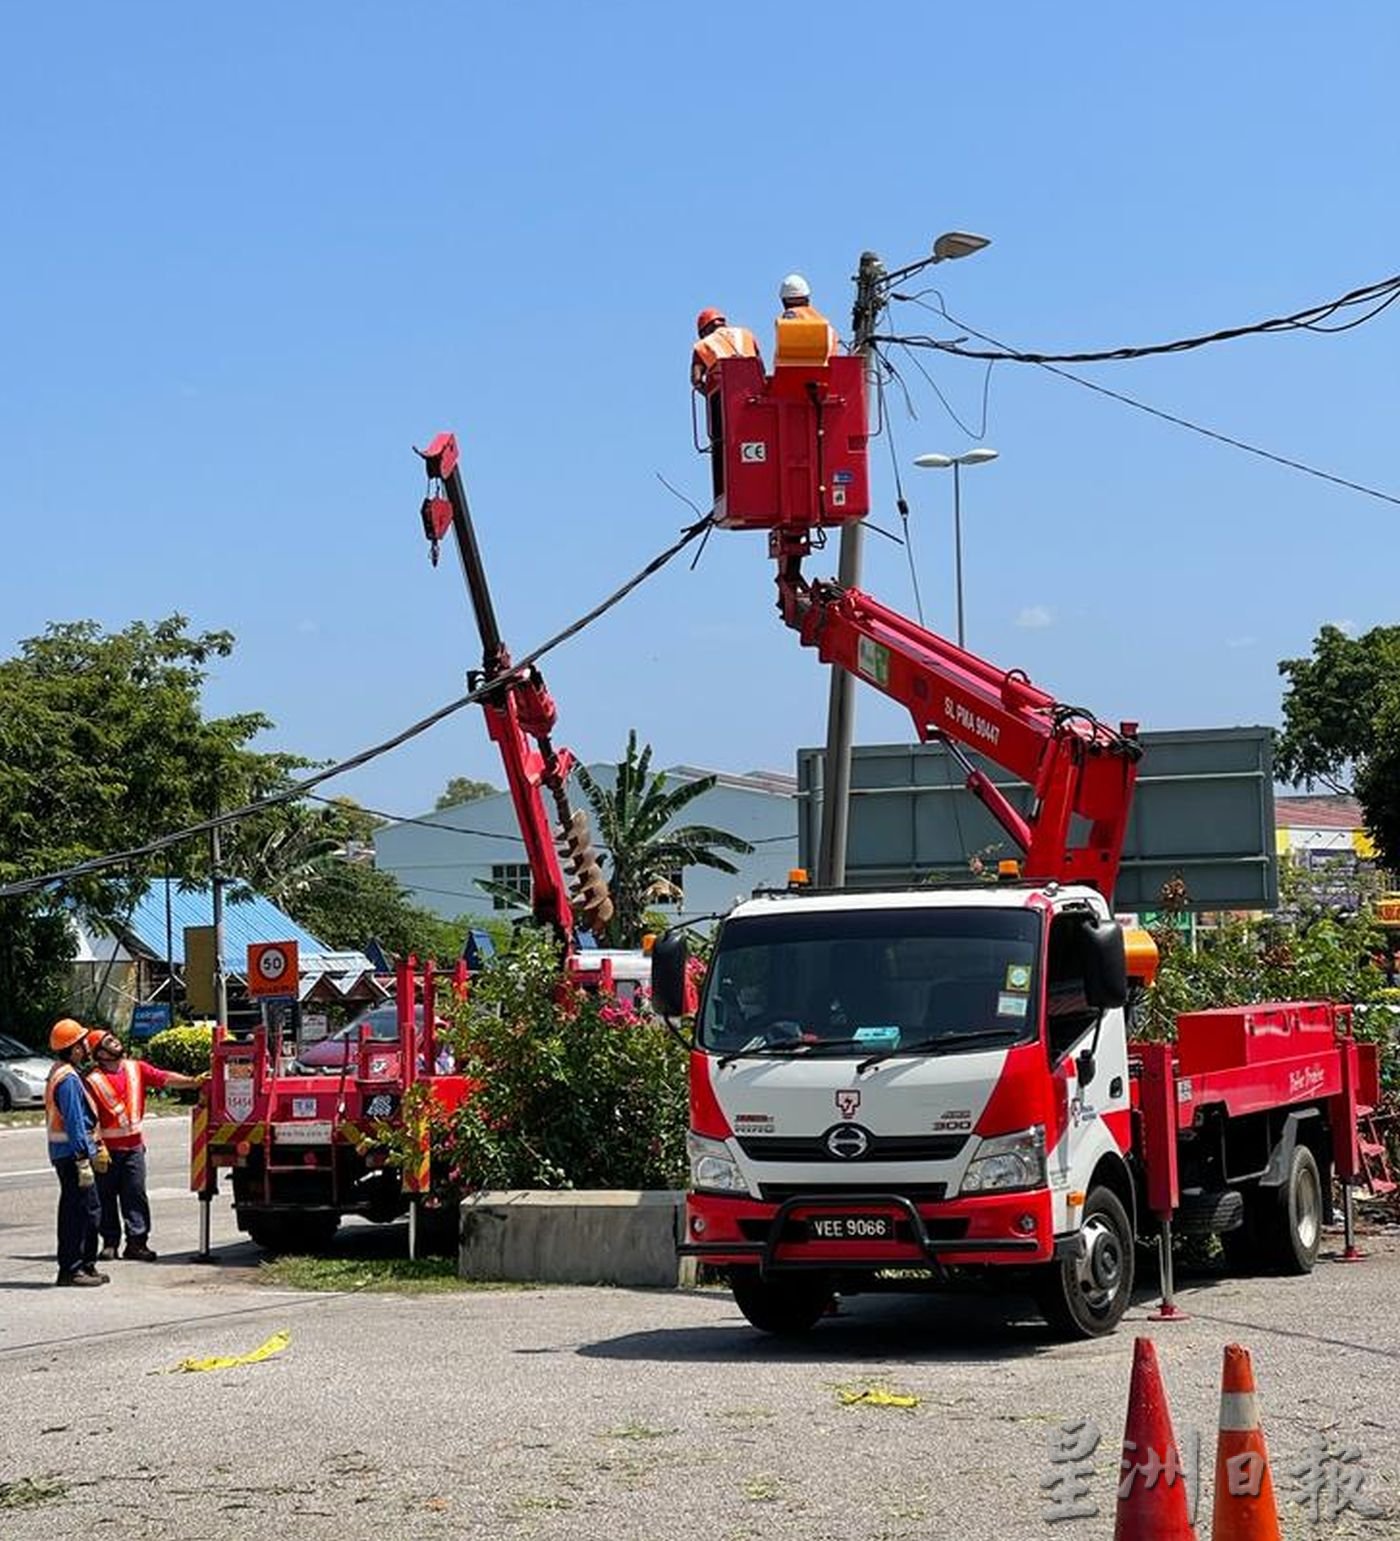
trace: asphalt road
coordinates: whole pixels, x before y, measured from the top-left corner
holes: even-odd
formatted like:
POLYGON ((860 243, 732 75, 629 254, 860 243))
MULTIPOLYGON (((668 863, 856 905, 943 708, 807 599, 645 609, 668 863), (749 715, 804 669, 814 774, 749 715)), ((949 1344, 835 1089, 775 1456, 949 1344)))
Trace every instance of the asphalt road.
MULTIPOLYGON (((51 1290, 54 1184, 37 1129, 0 1133, 0 1533, 9 1541, 77 1537, 302 1538, 463 1537, 852 1541, 955 1537, 962 1541, 1097 1541, 1110 1535, 1134 1333, 1154 1336, 1189 1468, 1191 1430, 1201 1434, 1202 1539, 1207 1533, 1221 1345, 1239 1340, 1253 1351, 1277 1485, 1320 1431, 1361 1451, 1342 1471, 1364 1474, 1360 1496, 1400 1506, 1400 1238, 1370 1237, 1368 1262, 1350 1267, 1327 1260, 1303 1280, 1196 1279, 1182 1287, 1183 1323, 1152 1324, 1147 1293, 1113 1339, 1058 1346, 1021 1304, 949 1297, 854 1300, 802 1346, 772 1344, 751 1333, 722 1293, 549 1289, 422 1296, 286 1294, 256 1283, 256 1251, 237 1241, 227 1209, 216 1210, 217 1267, 192 1264, 198 1214, 184 1187, 184 1120, 155 1124, 151 1176, 160 1264, 112 1264, 113 1284, 96 1291, 51 1290), (1099 1514, 1056 1524, 1044 1518, 1050 1442, 1063 1421, 1088 1418, 1103 1431, 1086 1486, 1099 1514), (287 1350, 259 1364, 205 1373, 167 1373, 187 1355, 244 1354, 281 1329, 291 1333, 287 1350), (842 1406, 841 1395, 873 1384, 918 1397, 917 1407, 842 1406)), ((1400 1535, 1400 1517, 1364 1520, 1350 1511, 1318 1526, 1292 1501, 1283 1504, 1288 1538, 1400 1535)), ((399 1245, 396 1234, 347 1227, 344 1249, 399 1245)))

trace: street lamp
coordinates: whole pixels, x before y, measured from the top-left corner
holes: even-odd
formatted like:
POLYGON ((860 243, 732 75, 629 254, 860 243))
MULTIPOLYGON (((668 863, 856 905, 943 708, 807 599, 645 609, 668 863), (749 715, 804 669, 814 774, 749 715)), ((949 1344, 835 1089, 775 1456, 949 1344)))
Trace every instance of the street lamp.
POLYGON ((957 639, 959 648, 965 647, 960 498, 960 470, 963 465, 972 466, 990 462, 998 458, 998 451, 989 447, 978 447, 956 456, 933 453, 917 456, 914 461, 915 466, 922 468, 945 469, 951 467, 954 474, 954 515, 957 639))

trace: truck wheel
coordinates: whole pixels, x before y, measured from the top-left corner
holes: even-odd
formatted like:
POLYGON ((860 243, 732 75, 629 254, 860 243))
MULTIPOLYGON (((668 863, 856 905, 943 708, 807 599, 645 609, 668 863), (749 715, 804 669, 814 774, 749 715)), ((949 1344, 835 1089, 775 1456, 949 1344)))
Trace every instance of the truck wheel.
POLYGON ((1265 1258, 1278 1272, 1301 1275, 1312 1271, 1321 1243, 1323 1208, 1322 1184, 1316 1158, 1307 1146, 1300 1144, 1294 1148, 1286 1180, 1273 1194, 1260 1189, 1261 1206, 1256 1222, 1257 1232, 1265 1258))
POLYGON ((730 1285, 736 1304, 749 1323, 762 1332, 781 1337, 800 1337, 809 1332, 826 1311, 833 1297, 831 1281, 825 1274, 805 1273, 784 1277, 762 1277, 757 1268, 734 1268, 730 1274, 730 1285))
POLYGON ((327 1249, 339 1229, 340 1217, 334 1214, 315 1213, 311 1214, 266 1214, 250 1216, 239 1221, 254 1243, 265 1251, 275 1254, 316 1254, 327 1249))
POLYGON ((1035 1297, 1043 1315, 1057 1334, 1073 1338, 1086 1338, 1104 1335, 1114 1330, 1130 1302, 1134 1276, 1134 1239, 1128 1215, 1117 1195, 1106 1187, 1097 1187, 1088 1194, 1081 1223, 1086 1255, 1045 1265, 1039 1272, 1035 1297))

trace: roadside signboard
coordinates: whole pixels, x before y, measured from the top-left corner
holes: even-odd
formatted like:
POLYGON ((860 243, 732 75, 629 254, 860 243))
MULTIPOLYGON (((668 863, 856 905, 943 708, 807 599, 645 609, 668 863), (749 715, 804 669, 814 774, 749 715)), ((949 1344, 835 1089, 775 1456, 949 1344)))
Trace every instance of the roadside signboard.
POLYGON ((134 1006, 131 1019, 130 1036, 135 1041, 144 1041, 171 1027, 171 1009, 169 1003, 142 1003, 134 1006))
POLYGON ((297 995, 299 972, 298 945, 293 941, 249 944, 247 951, 247 988, 250 996, 293 996, 297 995))

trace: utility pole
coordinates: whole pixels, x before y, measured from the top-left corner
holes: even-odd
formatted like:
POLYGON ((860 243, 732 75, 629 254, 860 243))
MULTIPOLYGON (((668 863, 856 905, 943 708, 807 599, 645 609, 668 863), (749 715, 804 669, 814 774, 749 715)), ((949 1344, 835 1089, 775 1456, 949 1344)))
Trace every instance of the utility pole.
MULTIPOLYGON (((833 663, 829 692, 828 725, 824 764, 821 830, 817 869, 818 885, 825 888, 840 888, 845 883, 854 713, 854 678, 846 671, 833 663)), ((886 271, 877 253, 866 251, 860 257, 853 311, 853 348, 863 359, 870 392, 869 412, 878 418, 875 347, 872 339, 886 298, 883 286, 886 271)), ((842 588, 853 588, 859 585, 864 531, 860 520, 842 525, 839 542, 838 581, 842 588)))
MULTIPOLYGON (((227 1028, 228 1022, 227 981, 224 962, 225 942, 223 893, 224 881, 221 868, 221 849, 220 826, 216 823, 210 831, 210 848, 214 942, 213 978, 216 1007, 216 1021, 219 1027, 227 1028)), ((215 818, 219 816, 219 805, 216 797, 215 818)))

